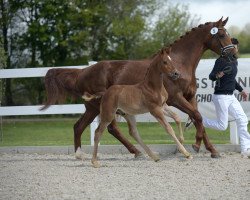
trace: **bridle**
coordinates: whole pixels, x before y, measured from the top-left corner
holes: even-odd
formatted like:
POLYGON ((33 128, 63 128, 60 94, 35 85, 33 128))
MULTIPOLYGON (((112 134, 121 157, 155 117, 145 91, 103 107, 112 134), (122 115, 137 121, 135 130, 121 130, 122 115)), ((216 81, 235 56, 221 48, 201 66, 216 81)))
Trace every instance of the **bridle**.
POLYGON ((226 29, 222 28, 213 27, 210 32, 212 35, 212 37, 215 37, 219 43, 221 48, 221 56, 225 56, 230 55, 228 54, 232 51, 229 52, 227 51, 236 47, 232 44, 227 45, 223 47, 223 46, 218 35, 218 31, 221 30, 225 30, 225 31, 229 36, 229 34, 226 29))

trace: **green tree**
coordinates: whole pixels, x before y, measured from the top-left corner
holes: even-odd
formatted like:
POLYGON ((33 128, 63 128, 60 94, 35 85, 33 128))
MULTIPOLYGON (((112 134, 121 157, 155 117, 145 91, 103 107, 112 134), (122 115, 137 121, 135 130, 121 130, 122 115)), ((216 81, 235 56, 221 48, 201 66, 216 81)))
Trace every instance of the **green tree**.
POLYGON ((175 5, 171 5, 167 3, 163 3, 165 1, 159 1, 164 4, 164 9, 160 9, 164 12, 160 12, 158 15, 154 15, 155 19, 153 20, 154 25, 150 24, 149 25, 146 37, 141 38, 140 45, 137 52, 138 56, 142 58, 151 55, 157 51, 160 47, 166 46, 172 43, 192 27, 198 24, 199 18, 195 17, 197 16, 192 17, 188 10, 188 6, 184 4, 184 5, 177 4, 175 5), (152 29, 152 31, 149 30, 152 29))
MULTIPOLYGON (((0 36, 0 69, 4 69, 6 67, 7 59, 3 46, 3 42, 1 34, 0 36)), ((2 103, 1 103, 4 99, 3 98, 4 89, 3 91, 3 81, 1 78, 0 81, 0 107, 2 103)))
MULTIPOLYGON (((14 1, 10 0, 0 0, 0 12, 1 10, 0 17, 0 25, 1 37, 3 41, 3 54, 6 55, 2 58, 5 60, 6 58, 6 64, 1 67, 8 69, 12 68, 12 59, 13 53, 12 49, 14 48, 15 39, 15 35, 16 35, 14 30, 15 24, 14 20, 16 11, 14 4, 14 1), (9 32, 12 34, 8 35, 8 33, 9 32)), ((9 105, 13 105, 13 101, 12 92, 11 87, 12 89, 12 83, 11 79, 5 79, 7 80, 3 81, 4 93, 3 104, 9 105)))
POLYGON ((240 45, 239 46, 240 48, 239 49, 240 53, 247 54, 245 53, 250 53, 250 23, 249 23, 247 24, 246 24, 244 28, 242 30, 237 37, 239 41, 240 45))
MULTIPOLYGON (((5 12, 1 16, 1 29, 3 33, 10 33, 5 35, 4 40, 8 42, 5 52, 9 52, 8 56, 7 68, 77 65, 86 64, 88 60, 93 60, 97 61, 105 59, 135 59, 148 57, 159 49, 159 48, 172 42, 185 32, 190 26, 191 22, 187 7, 165 5, 164 13, 157 18, 159 7, 159 1, 151 0, 73 0, 8 0, 1 0, 1 7, 5 12), (150 24, 151 21, 155 22, 150 24)), ((13 91, 16 104, 29 103, 42 103, 44 92, 44 86, 42 80, 36 78, 32 79, 17 79, 12 82, 14 84, 12 90, 10 86, 6 87, 6 91, 13 91), (20 97, 26 97, 22 100, 20 97)), ((6 97, 12 100, 12 93, 6 93, 6 97)), ((12 104, 9 99, 6 104, 12 104)))

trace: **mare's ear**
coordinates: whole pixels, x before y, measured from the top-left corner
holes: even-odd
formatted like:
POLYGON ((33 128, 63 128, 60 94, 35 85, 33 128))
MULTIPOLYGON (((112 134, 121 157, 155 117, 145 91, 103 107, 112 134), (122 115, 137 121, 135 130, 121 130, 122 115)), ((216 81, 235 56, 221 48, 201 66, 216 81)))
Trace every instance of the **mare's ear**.
POLYGON ((223 22, 222 20, 222 25, 225 26, 228 20, 228 16, 223 22))
POLYGON ((222 15, 221 19, 219 19, 216 23, 217 28, 218 27, 222 25, 223 16, 222 15))

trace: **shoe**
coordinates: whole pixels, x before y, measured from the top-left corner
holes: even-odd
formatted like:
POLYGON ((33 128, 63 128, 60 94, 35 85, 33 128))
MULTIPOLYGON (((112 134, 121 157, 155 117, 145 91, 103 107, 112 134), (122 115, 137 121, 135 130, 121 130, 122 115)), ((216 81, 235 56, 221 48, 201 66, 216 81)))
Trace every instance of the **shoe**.
POLYGON ((244 158, 250 158, 250 148, 248 148, 247 151, 241 153, 241 157, 244 158))
POLYGON ((193 121, 190 119, 192 118, 188 118, 187 122, 185 124, 185 129, 183 130, 186 130, 192 127, 193 125, 193 121))

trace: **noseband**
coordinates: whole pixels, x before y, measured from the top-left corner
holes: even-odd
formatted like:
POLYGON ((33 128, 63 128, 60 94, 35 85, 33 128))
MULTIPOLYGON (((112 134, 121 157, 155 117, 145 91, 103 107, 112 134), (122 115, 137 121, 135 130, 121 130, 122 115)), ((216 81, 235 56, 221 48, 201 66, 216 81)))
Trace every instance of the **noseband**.
MULTIPOLYGON (((221 48, 221 56, 225 56, 231 52, 228 53, 227 51, 230 49, 235 48, 233 44, 230 44, 223 47, 223 46, 219 38, 218 34, 218 30, 224 30, 223 28, 219 28, 216 27, 212 28, 210 32, 211 32, 213 38, 214 37, 215 37, 219 43, 221 48)), ((225 31, 227 32, 226 29, 225 31)))

